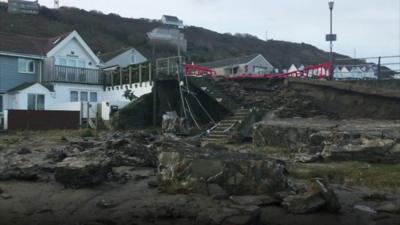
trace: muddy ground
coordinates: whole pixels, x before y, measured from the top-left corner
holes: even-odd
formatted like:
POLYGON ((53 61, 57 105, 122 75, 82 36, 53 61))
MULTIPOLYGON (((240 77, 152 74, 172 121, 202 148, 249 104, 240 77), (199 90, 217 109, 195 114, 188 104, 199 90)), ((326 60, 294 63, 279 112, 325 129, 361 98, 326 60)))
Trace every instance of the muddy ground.
MULTIPOLYGON (((327 177, 331 183, 330 187, 335 191, 341 205, 339 213, 332 213, 322 210, 299 215, 290 213, 278 202, 257 206, 249 205, 244 208, 251 214, 257 212, 257 219, 249 220, 249 215, 232 217, 226 219, 231 211, 244 206, 232 200, 232 196, 220 198, 204 194, 184 193, 167 194, 156 182, 157 168, 153 167, 132 166, 125 168, 130 174, 129 179, 106 179, 103 183, 88 187, 72 188, 58 182, 52 177, 52 173, 46 174, 46 178, 41 177, 32 180, 26 177, 9 179, 3 178, 0 182, 1 193, 0 202, 0 220, 2 225, 46 225, 105 224, 109 225, 120 224, 267 224, 274 225, 309 224, 340 225, 338 224, 360 225, 379 224, 398 225, 400 221, 400 215, 393 211, 389 213, 376 210, 387 204, 398 204, 400 199, 398 182, 395 178, 400 176, 400 171, 397 165, 380 165, 357 162, 304 164, 294 162, 287 166, 294 180, 301 182, 316 177, 327 177), (373 182, 375 176, 377 181, 373 182)), ((78 140, 86 140, 90 135, 89 139, 99 140, 108 134, 88 134, 84 132, 54 131, 37 133, 27 132, 0 136, 2 147, 2 152, 19 151, 17 155, 27 160, 32 159, 50 150, 70 143, 65 140, 66 137, 78 140)), ((243 154, 251 149, 255 151, 250 145, 233 145, 228 147, 228 151, 243 154)), ((265 157, 271 156, 272 152, 264 152, 265 157)), ((51 171, 51 166, 45 166, 51 171)), ((216 147, 215 151, 222 151, 216 147)), ((186 143, 185 139, 179 142, 186 143)), ((124 169, 122 165, 119 169, 124 169)))

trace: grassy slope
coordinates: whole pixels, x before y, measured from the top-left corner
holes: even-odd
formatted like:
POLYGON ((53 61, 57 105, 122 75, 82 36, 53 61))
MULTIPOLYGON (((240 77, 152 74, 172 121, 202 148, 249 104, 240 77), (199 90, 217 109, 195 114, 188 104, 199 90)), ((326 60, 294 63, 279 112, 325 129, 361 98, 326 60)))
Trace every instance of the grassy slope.
MULTIPOLYGON (((39 15, 15 15, 6 13, 5 8, 0 6, 0 32, 8 32, 45 37, 54 36, 74 30, 78 31, 88 43, 94 51, 108 52, 122 48, 120 47, 132 46, 136 47, 149 57, 161 57, 175 55, 175 49, 167 47, 158 47, 156 50, 156 55, 153 55, 152 47, 146 38, 146 33, 159 25, 158 21, 152 21, 145 19, 135 19, 123 18, 117 15, 113 14, 106 15, 101 13, 92 11, 90 12, 74 8, 62 8, 58 10, 54 10, 42 8, 39 15)), ((263 54, 276 68, 287 68, 290 64, 295 63, 313 64, 323 62, 328 60, 328 53, 318 49, 312 45, 271 40, 267 42, 249 36, 243 37, 217 33, 206 29, 195 27, 187 27, 184 32, 188 41, 188 52, 187 56, 189 61, 200 62, 247 54, 258 53, 263 54)))

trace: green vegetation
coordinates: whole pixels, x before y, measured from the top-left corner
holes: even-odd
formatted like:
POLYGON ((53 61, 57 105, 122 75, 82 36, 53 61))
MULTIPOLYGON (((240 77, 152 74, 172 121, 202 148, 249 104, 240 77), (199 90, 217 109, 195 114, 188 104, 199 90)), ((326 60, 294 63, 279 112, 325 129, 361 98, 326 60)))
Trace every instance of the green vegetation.
MULTIPOLYGON (((6 32, 29 35, 46 37, 50 37, 75 30, 79 32, 95 52, 108 52, 121 49, 123 47, 133 46, 141 51, 149 58, 155 58, 176 55, 176 49, 168 46, 156 46, 153 52, 153 47, 146 38, 146 33, 161 24, 156 20, 123 18, 115 14, 110 14, 106 15, 97 11, 87 11, 75 8, 68 8, 64 7, 57 10, 50 9, 43 7, 38 15, 23 15, 9 14, 4 10, 0 10, 0 32, 6 32)), ((272 40, 266 42, 248 34, 222 34, 198 27, 188 27, 183 30, 188 41, 188 51, 186 56, 189 62, 204 62, 223 58, 256 53, 262 53, 276 68, 287 68, 293 63, 311 64, 320 63, 328 60, 329 55, 325 52, 305 43, 294 43, 272 40)))

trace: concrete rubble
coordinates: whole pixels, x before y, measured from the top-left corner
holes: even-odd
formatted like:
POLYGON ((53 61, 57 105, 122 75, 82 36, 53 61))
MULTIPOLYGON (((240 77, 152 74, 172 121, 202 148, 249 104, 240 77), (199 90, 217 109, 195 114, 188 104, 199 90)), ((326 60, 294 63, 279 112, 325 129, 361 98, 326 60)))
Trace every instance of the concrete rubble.
POLYGON ((259 147, 268 146, 282 148, 286 149, 295 155, 298 161, 304 162, 327 161, 360 161, 374 163, 396 163, 400 162, 399 146, 400 142, 400 123, 393 121, 350 120, 333 120, 309 118, 304 118, 282 119, 278 118, 261 122, 255 126, 254 139, 254 144, 259 147))

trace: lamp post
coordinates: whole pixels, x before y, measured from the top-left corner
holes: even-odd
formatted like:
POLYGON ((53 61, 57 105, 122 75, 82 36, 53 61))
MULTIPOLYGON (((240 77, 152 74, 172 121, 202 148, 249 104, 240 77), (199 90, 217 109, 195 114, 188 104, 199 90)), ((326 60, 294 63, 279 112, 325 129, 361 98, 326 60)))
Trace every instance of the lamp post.
POLYGON ((330 62, 332 67, 330 73, 330 78, 333 79, 333 46, 333 42, 337 40, 337 35, 335 34, 333 34, 333 17, 334 1, 331 1, 327 4, 329 4, 330 14, 330 34, 326 35, 326 41, 329 41, 330 43, 330 62))

